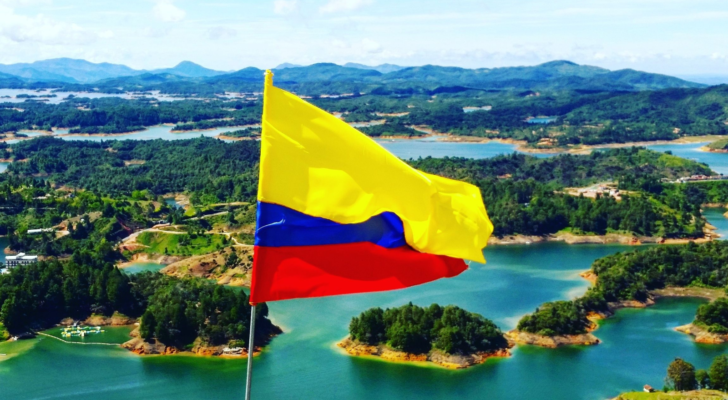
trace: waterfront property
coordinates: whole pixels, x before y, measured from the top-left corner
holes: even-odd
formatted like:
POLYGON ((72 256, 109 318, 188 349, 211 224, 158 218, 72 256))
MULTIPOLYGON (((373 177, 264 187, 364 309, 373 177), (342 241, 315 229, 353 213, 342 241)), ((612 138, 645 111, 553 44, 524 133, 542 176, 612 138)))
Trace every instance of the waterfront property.
POLYGON ((8 256, 6 258, 5 264, 7 268, 11 268, 22 265, 26 265, 35 263, 39 260, 37 255, 28 255, 21 252, 16 255, 8 256))
POLYGON ((29 229, 27 232, 27 234, 31 235, 44 233, 47 232, 54 232, 54 229, 52 228, 47 228, 43 229, 29 229))

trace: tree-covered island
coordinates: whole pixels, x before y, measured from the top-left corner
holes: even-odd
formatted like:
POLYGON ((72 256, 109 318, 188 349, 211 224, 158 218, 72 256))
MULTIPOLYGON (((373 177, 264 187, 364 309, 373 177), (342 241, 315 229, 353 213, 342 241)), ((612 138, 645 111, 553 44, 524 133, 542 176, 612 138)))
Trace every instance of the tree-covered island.
POLYGON ((428 307, 420 307, 410 303, 401 307, 388 309, 372 308, 353 318, 349 326, 349 336, 337 345, 351 355, 358 356, 375 356, 388 361, 411 362, 430 362, 449 368, 464 368, 485 362, 489 357, 506 357, 510 355, 508 350, 511 346, 497 326, 491 321, 477 314, 466 311, 456 306, 441 306, 435 303, 428 307))
POLYGON ((728 330, 728 302, 725 297, 725 288, 728 283, 728 241, 714 241, 700 244, 691 243, 679 246, 660 246, 638 251, 623 252, 601 258, 595 261, 586 276, 595 279, 595 284, 587 290, 585 295, 575 300, 546 303, 538 308, 534 313, 524 316, 519 322, 516 329, 506 335, 518 343, 536 344, 551 347, 568 344, 595 344, 599 341, 589 332, 597 327, 593 321, 611 316, 618 309, 628 307, 642 308, 653 304, 659 297, 702 297, 713 301, 698 308, 695 323, 676 329, 696 336, 703 343, 721 343, 726 341, 728 330), (592 343, 584 343, 585 338, 591 339, 592 343))

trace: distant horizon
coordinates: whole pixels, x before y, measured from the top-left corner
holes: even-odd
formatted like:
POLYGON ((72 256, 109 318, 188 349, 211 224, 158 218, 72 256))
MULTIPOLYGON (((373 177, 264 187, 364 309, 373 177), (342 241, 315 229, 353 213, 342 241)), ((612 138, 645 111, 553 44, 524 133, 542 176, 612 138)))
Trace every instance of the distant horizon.
POLYGON ((0 0, 0 63, 11 64, 66 56, 96 62, 104 61, 140 69, 160 68, 187 59, 215 70, 230 71, 241 65, 269 67, 287 63, 308 65, 325 60, 339 64, 350 62, 377 65, 385 63, 414 66, 430 64, 475 68, 537 65, 550 60, 564 59, 614 70, 627 68, 666 75, 722 75, 728 72, 728 3, 715 0, 688 1, 684 0, 596 0, 586 3, 573 0, 556 0, 546 3, 529 0, 506 2, 463 0, 446 3, 434 0, 298 0, 202 2, 198 0, 133 0, 111 3, 80 0, 0 0))
POLYGON ((441 67, 450 67, 468 69, 488 69, 507 68, 530 67, 561 61, 569 62, 584 66, 589 66, 602 68, 613 71, 624 69, 631 69, 644 72, 659 74, 681 78, 686 77, 721 78, 725 78, 728 82, 728 70, 724 73, 669 74, 628 67, 622 68, 610 68, 595 64, 580 63, 569 59, 557 59, 549 60, 533 64, 508 65, 496 66, 466 67, 455 65, 446 65, 433 63, 429 63, 417 65, 405 65, 383 62, 385 63, 368 64, 364 62, 357 62, 347 61, 343 62, 319 61, 308 64, 300 64, 289 62, 282 62, 274 66, 262 67, 251 65, 246 65, 227 70, 216 69, 191 59, 185 59, 166 65, 161 65, 150 68, 137 68, 131 65, 107 61, 93 61, 82 58, 66 57, 56 57, 25 62, 7 63, 0 62, 0 65, 29 64, 37 63, 41 62, 65 59, 88 62, 94 64, 108 64, 125 66, 137 71, 151 71, 173 68, 187 62, 195 64, 204 68, 213 70, 217 72, 232 73, 247 68, 254 67, 262 70, 271 69, 277 69, 282 66, 285 68, 306 67, 318 64, 334 64, 344 67, 348 64, 357 64, 373 68, 385 65, 391 65, 403 68, 421 67, 430 65, 441 67))

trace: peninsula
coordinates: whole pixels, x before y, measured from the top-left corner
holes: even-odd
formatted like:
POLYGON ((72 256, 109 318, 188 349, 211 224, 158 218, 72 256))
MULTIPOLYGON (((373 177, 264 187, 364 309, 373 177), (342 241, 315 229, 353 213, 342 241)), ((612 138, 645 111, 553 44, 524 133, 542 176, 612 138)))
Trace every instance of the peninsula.
POLYGON ((590 333, 598 327, 595 321, 609 317, 621 308, 642 308, 652 305, 661 297, 701 297, 716 301, 699 308, 694 323, 676 330, 694 335, 705 343, 721 343, 728 338, 728 299, 724 298, 723 288, 727 282, 722 272, 728 268, 728 242, 717 241, 698 244, 691 242, 684 246, 653 247, 642 251, 619 253, 595 260, 590 271, 581 275, 594 283, 584 296, 575 300, 546 303, 538 308, 534 313, 524 316, 519 322, 517 328, 506 335, 517 343, 532 344, 548 347, 573 344, 596 344, 600 341, 590 333))

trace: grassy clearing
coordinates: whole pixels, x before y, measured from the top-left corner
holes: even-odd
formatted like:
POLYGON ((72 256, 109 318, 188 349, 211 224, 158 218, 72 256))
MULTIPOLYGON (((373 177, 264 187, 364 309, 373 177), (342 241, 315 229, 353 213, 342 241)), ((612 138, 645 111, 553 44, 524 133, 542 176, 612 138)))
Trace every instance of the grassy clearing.
POLYGON ((722 150, 726 149, 727 146, 728 148, 728 138, 724 138, 726 139, 721 139, 712 143, 710 143, 707 147, 711 149, 718 150, 722 150))
POLYGON ((224 235, 210 234, 200 235, 178 234, 171 234, 160 232, 143 232, 136 240, 147 247, 144 252, 158 254, 181 255, 198 255, 210 253, 220 249, 228 245, 229 241, 224 235))
POLYGON ((641 392, 631 392, 622 394, 615 398, 615 400, 705 400, 728 399, 728 394, 719 391, 711 390, 697 390, 699 391, 679 392, 655 392, 651 393, 641 392))

